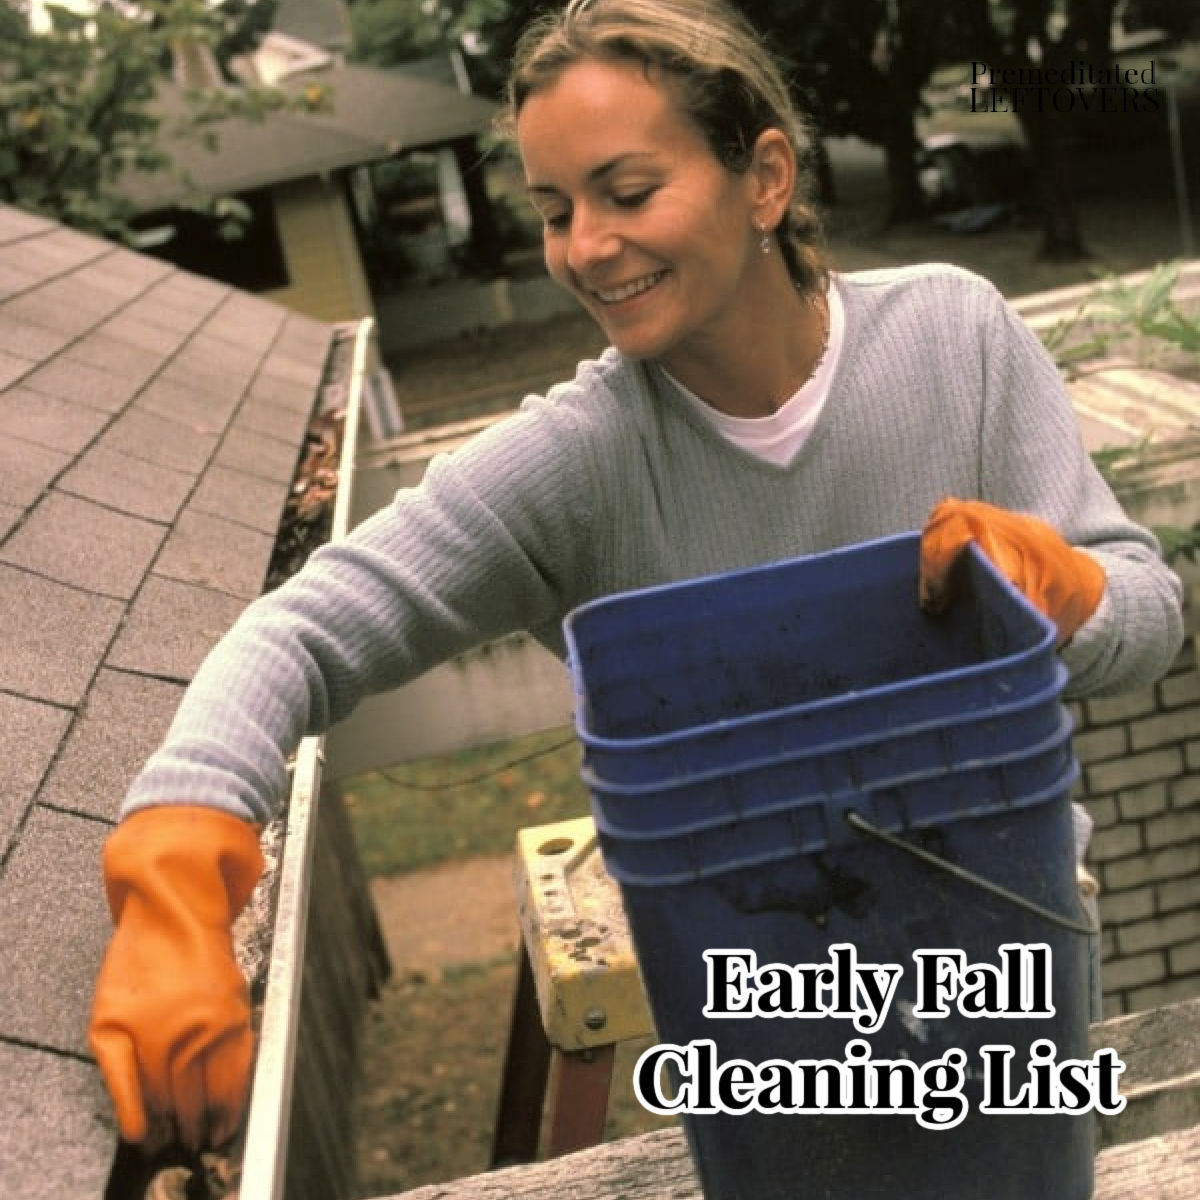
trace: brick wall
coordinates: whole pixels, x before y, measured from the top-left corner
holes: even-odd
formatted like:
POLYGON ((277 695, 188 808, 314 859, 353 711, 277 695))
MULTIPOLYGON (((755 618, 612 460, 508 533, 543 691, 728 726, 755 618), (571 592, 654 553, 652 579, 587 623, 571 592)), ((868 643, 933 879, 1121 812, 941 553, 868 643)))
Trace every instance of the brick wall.
POLYGON ((1151 688, 1118 697, 1088 700, 1070 705, 1076 719, 1075 750, 1084 771, 1078 795, 1096 821, 1088 861, 1100 881, 1104 963, 1103 980, 1106 1017, 1136 1011, 1200 995, 1200 663, 1197 652, 1198 613, 1194 604, 1189 611, 1189 637, 1170 673, 1151 688))

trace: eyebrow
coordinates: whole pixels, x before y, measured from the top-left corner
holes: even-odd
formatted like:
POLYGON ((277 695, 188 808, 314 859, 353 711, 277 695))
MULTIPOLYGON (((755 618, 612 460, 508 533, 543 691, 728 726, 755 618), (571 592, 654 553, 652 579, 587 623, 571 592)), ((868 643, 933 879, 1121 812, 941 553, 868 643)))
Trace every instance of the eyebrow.
MULTIPOLYGON (((653 155, 647 151, 632 151, 617 156, 597 166, 588 172, 587 178, 590 183, 595 183, 612 174, 621 167, 628 164, 631 160, 652 159, 653 155)), ((545 184, 531 183, 526 186, 526 193, 530 195, 557 195, 561 194, 559 189, 551 185, 545 184)))

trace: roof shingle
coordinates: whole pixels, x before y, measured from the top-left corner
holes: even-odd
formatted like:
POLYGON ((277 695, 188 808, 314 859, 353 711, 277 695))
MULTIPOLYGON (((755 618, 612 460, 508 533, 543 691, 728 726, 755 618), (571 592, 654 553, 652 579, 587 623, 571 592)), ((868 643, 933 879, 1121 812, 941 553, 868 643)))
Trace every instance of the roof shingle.
POLYGON ((102 1192, 116 1140, 110 1108, 85 1042, 94 976, 110 930, 101 881, 99 852, 133 776, 164 733, 187 682, 207 652, 263 586, 280 514, 323 377, 334 329, 271 303, 0 205, 0 613, 0 726, 6 751, 0 794, 0 1165, 6 1197, 95 1197, 102 1192))

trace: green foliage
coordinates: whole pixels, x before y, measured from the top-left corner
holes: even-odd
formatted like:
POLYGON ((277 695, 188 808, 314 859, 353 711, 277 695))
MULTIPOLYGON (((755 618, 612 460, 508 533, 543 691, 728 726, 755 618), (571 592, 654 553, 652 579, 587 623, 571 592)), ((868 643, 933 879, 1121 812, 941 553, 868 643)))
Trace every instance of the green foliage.
POLYGON ((1200 561, 1200 520, 1189 529, 1183 529, 1176 527, 1156 527, 1154 531, 1160 542, 1166 561, 1170 563, 1182 558, 1194 564, 1200 561))
MULTIPOLYGON (((1152 530, 1159 542, 1166 562, 1173 563, 1183 559, 1194 564, 1200 561, 1200 521, 1196 521, 1189 529, 1176 526, 1153 526, 1152 530)), ((1123 465, 1135 463, 1148 446, 1148 438, 1130 446, 1104 448, 1092 453, 1092 459, 1110 486, 1120 487, 1120 470, 1123 465)))
POLYGON ((388 67, 456 49, 463 50, 474 91, 498 97, 502 87, 517 37, 535 15, 555 5, 549 0, 356 0, 350 8, 354 40, 353 57, 376 66, 388 67))
MULTIPOLYGON (((104 0, 86 16, 55 5, 47 9, 51 28, 34 33, 23 13, 0 2, 0 201, 118 240, 128 239, 135 211, 121 184, 136 174, 170 171, 170 139, 192 137, 214 145, 220 123, 234 117, 260 119, 279 108, 321 109, 328 98, 318 90, 293 98, 275 89, 256 87, 213 87, 186 91, 183 116, 167 120, 155 102, 175 48, 186 43, 206 47, 219 54, 247 48, 260 33, 254 0, 211 8, 201 0, 140 0, 136 8, 104 0)), ((214 214, 226 234, 237 230, 242 206, 194 195, 191 205, 214 214)))
POLYGON ((222 0, 218 8, 210 11, 219 18, 221 25, 213 44, 214 55, 224 71, 228 69, 230 61, 240 55, 252 52, 273 26, 279 0, 222 0))
MULTIPOLYGON (((1127 343, 1132 335, 1137 341, 1138 362, 1149 361, 1162 344, 1189 352, 1200 350, 1200 320, 1184 313, 1172 300, 1181 264, 1173 261, 1156 265, 1141 282, 1136 284, 1108 275, 1102 287, 1083 300, 1071 316, 1059 322, 1041 336, 1043 342, 1064 374, 1078 373, 1083 365, 1108 353, 1115 345, 1127 343), (1089 323, 1088 335, 1073 341, 1073 336, 1084 321, 1089 323)), ((1200 551, 1200 521, 1188 529, 1169 526, 1154 527, 1167 562, 1185 559, 1194 564, 1200 551)), ((1111 447, 1093 452, 1092 459, 1110 485, 1119 485, 1120 467, 1138 460, 1148 448, 1147 438, 1131 446, 1111 447)))
POLYGON ((1107 335, 1101 334, 1082 340, 1072 341, 1071 336, 1082 319, 1084 306, 1080 306, 1072 316, 1060 321, 1041 335, 1042 342, 1050 352, 1061 370, 1070 374, 1080 363, 1100 357, 1107 351, 1111 338, 1107 335))
POLYGON ((134 23, 103 7, 90 19, 57 7, 49 10, 54 26, 44 36, 32 33, 23 14, 0 4, 0 112, 4 113, 0 154, 0 200, 110 236, 119 233, 132 215, 131 205, 114 188, 124 172, 162 170, 167 160, 153 138, 159 122, 149 111, 164 46, 148 21, 134 23))
POLYGON ((425 15, 420 0, 359 0, 350 9, 353 37, 353 55, 357 60, 378 66, 389 66, 419 58, 441 47, 441 30, 437 22, 425 15))
POLYGON ((1160 340, 1185 351, 1200 351, 1200 321, 1189 317, 1171 300, 1180 270, 1180 263, 1173 261, 1156 266, 1140 285, 1135 286, 1110 276, 1103 290, 1098 293, 1091 307, 1093 317, 1108 324, 1115 333, 1131 329, 1145 339, 1160 340))
POLYGON ((1158 351, 1169 348, 1192 353, 1200 351, 1200 318, 1191 317, 1175 304, 1173 296, 1181 265, 1177 260, 1156 265, 1141 283, 1132 284, 1111 275, 1106 276, 1101 287, 1083 300, 1070 316, 1058 322, 1042 336, 1042 340, 1061 369, 1068 373, 1078 372, 1084 364, 1101 358, 1117 346, 1127 344, 1133 337, 1138 361, 1143 364, 1152 361, 1158 351), (1086 323, 1086 334, 1077 336, 1086 323))
POLYGON ((465 41, 486 42, 490 27, 529 10, 532 6, 508 0, 359 0, 350 8, 356 57, 380 65, 392 65, 459 46, 465 41))

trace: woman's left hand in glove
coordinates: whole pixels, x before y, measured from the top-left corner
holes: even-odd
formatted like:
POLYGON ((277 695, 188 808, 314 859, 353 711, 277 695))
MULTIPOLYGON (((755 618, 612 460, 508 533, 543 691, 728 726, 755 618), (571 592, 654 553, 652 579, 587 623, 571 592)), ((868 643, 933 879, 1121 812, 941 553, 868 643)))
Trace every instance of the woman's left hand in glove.
POLYGON ((955 561, 970 542, 976 542, 994 565, 1043 613, 1057 624, 1060 646, 1066 643, 1097 609, 1107 584, 1104 569, 1090 554, 1071 545, 1047 523, 1033 516, 1008 511, 982 501, 947 498, 934 507, 922 534, 920 560, 920 604, 928 611, 940 611, 947 605, 947 579, 955 561))

